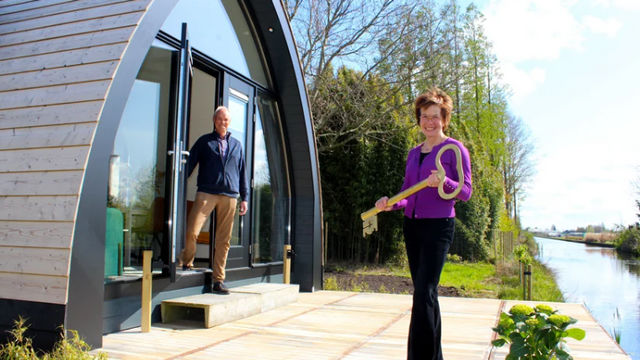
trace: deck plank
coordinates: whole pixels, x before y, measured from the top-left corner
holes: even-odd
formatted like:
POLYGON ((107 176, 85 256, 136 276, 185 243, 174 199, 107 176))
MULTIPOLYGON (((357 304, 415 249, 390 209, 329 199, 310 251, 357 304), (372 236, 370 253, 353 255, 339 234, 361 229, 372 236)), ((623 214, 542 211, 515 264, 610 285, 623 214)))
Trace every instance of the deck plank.
MULTIPOLYGON (((102 351, 107 352, 112 359, 187 359, 191 360, 210 359, 318 359, 406 359, 406 347, 412 297, 408 295, 400 295, 320 291, 313 293, 300 293, 298 302, 244 319, 207 329, 172 324, 168 325, 155 324, 149 334, 141 334, 138 328, 105 336, 102 351)), ((440 298, 443 321, 443 345, 444 357, 449 360, 487 359, 490 353, 493 333, 491 329, 495 324, 503 301, 491 299, 445 298, 440 298)), ((574 359, 595 359, 630 360, 580 304, 553 303, 562 313, 578 318, 580 326, 587 331, 588 341, 570 343, 574 359)), ((503 359, 507 351, 504 347, 495 352, 495 359, 503 359)), ((506 302, 505 310, 510 308, 511 302, 506 302)))

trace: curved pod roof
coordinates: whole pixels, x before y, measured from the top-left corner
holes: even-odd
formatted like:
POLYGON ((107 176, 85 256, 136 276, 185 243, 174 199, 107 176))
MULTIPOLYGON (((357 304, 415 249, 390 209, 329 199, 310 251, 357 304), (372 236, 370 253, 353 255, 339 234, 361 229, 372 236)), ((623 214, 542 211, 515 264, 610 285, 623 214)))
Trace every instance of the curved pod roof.
MULTIPOLYGON (((0 298, 56 304, 74 303, 74 267, 85 273, 99 273, 104 268, 98 256, 88 259, 81 258, 104 242, 104 212, 94 209, 106 199, 103 194, 83 190, 103 187, 106 195, 108 158, 129 92, 147 51, 177 0, 41 0, 5 0, 0 3, 0 298)), ((276 91, 280 97, 294 170, 292 182, 300 214, 309 218, 310 226, 294 230, 294 236, 319 238, 319 188, 314 135, 304 82, 293 39, 281 1, 245 1, 253 12, 271 69, 276 91)), ((301 250, 319 258, 319 240, 301 244, 301 250)), ((300 263, 300 268, 316 275, 319 266, 300 263)), ((316 280, 302 280, 308 289, 318 285, 316 280)))

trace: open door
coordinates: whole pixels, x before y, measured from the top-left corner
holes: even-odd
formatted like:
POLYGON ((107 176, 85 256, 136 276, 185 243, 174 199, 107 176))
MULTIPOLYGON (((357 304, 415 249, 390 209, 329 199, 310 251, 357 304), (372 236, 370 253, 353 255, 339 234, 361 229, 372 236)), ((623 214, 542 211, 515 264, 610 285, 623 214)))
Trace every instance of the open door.
MULTIPOLYGON (((228 74, 225 78, 225 83, 223 95, 223 103, 229 110, 231 118, 231 122, 229 130, 233 136, 241 142, 245 157, 246 178, 251 179, 252 159, 252 146, 253 130, 255 118, 255 92, 254 87, 239 79, 228 74)), ((240 200, 238 198, 238 208, 234 220, 230 249, 228 255, 226 269, 233 269, 248 268, 250 265, 250 243, 251 205, 246 215, 242 216, 238 216, 240 200)), ((252 181, 249 179, 249 193, 251 193, 252 181)))
POLYGON ((187 172, 186 164, 189 154, 186 148, 187 141, 186 136, 187 125, 189 120, 191 84, 193 76, 193 61, 187 31, 187 24, 183 22, 182 27, 178 87, 178 94, 176 112, 176 117, 173 130, 173 143, 168 152, 171 166, 170 173, 170 210, 168 225, 169 244, 170 264, 170 274, 171 282, 175 282, 178 257, 182 247, 181 240, 186 230, 186 204, 185 200, 187 172))

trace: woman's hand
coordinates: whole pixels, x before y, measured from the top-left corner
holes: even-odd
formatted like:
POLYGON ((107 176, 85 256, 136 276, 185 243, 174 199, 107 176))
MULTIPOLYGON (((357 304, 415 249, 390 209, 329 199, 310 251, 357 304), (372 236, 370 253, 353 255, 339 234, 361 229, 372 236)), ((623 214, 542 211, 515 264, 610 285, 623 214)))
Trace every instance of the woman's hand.
POLYGON ((430 176, 428 177, 427 182, 428 186, 431 187, 438 187, 440 180, 438 176, 437 175, 437 170, 432 170, 432 172, 430 176))
POLYGON ((383 197, 376 201, 375 206, 378 210, 385 211, 389 211, 393 208, 391 206, 387 206, 387 203, 389 198, 387 197, 383 197))

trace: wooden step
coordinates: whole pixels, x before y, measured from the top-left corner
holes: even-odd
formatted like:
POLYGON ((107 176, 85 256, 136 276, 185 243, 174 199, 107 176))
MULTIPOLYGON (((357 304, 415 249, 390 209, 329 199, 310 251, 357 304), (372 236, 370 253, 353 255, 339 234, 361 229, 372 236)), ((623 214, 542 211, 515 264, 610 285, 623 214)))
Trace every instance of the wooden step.
POLYGON ((280 307, 297 301, 299 289, 298 285, 260 283, 233 288, 229 288, 231 293, 227 295, 213 294, 202 294, 172 299, 163 301, 161 307, 162 323, 170 323, 180 320, 204 320, 204 327, 209 328, 225 323, 238 320, 280 307))

